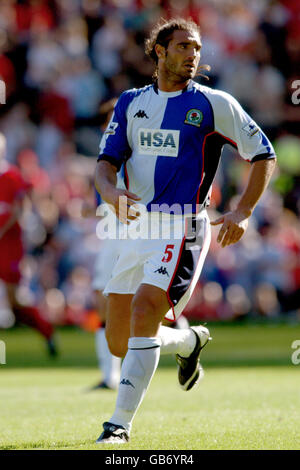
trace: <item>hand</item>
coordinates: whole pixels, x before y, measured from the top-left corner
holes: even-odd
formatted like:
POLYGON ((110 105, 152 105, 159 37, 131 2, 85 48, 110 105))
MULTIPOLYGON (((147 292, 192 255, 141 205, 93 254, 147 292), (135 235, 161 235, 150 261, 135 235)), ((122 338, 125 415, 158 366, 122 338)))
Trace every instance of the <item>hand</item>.
POLYGON ((135 194, 130 192, 126 190, 114 188, 110 190, 110 192, 103 197, 107 203, 111 205, 117 216, 122 223, 129 225, 130 221, 137 219, 139 217, 140 213, 133 207, 141 198, 135 194))
POLYGON ((243 211, 239 210, 235 210, 227 213, 222 216, 216 220, 211 222, 211 225, 216 225, 223 224, 220 230, 217 238, 217 242, 223 247, 233 244, 239 241, 245 232, 248 226, 248 218, 243 211))

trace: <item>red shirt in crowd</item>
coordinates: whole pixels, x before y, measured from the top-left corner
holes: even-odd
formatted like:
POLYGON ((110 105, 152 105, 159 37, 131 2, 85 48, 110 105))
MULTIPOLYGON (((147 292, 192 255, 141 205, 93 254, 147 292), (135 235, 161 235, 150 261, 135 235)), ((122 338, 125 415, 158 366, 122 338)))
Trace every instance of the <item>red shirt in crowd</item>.
MULTIPOLYGON (((16 202, 21 201, 25 194, 31 186, 25 182, 18 168, 9 164, 7 168, 2 174, 0 171, 0 234, 2 228, 12 215, 12 211, 16 202)), ((10 243, 12 241, 21 237, 21 229, 17 220, 0 239, 1 246, 6 243, 10 243)))

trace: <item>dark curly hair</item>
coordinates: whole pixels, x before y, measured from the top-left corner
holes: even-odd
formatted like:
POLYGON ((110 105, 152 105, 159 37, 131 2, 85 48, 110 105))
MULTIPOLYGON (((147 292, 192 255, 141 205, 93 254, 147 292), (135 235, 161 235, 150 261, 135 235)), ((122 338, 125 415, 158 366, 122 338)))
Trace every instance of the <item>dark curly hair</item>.
MULTIPOLYGON (((195 22, 191 20, 186 20, 181 18, 177 18, 167 21, 162 19, 152 30, 149 37, 145 42, 145 51, 148 56, 155 62, 156 68, 152 79, 157 80, 157 71, 158 57, 156 53, 155 48, 156 44, 160 44, 166 49, 172 37, 173 32, 179 30, 193 32, 198 34, 201 42, 201 37, 200 28, 195 22)), ((201 65, 198 70, 204 70, 209 71, 211 66, 207 65, 201 65)), ((204 77, 208 79, 206 75, 199 73, 196 74, 204 77)))

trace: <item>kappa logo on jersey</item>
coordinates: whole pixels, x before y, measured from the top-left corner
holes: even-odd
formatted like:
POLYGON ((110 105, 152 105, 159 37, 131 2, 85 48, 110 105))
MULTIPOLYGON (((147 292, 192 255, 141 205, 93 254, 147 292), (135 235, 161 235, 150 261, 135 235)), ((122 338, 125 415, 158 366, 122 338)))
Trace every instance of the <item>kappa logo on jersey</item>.
POLYGON ((191 109, 187 112, 186 117, 184 123, 192 125, 198 127, 200 127, 201 123, 203 119, 203 114, 200 110, 196 109, 191 109))
POLYGON ((153 272, 156 273, 156 272, 163 275, 168 275, 166 276, 170 277, 166 268, 161 266, 160 268, 159 268, 155 271, 153 272))
POLYGON ((179 140, 180 130, 154 129, 140 128, 138 134, 138 142, 139 152, 142 154, 159 155, 173 157, 177 157, 179 149, 179 140))
POLYGON ((135 117, 140 118, 145 118, 149 119, 149 118, 144 110, 140 110, 134 115, 134 119, 135 117))
POLYGON ((105 132, 106 135, 114 135, 116 130, 118 126, 118 123, 114 122, 110 122, 105 132))
POLYGON ((254 122, 255 121, 252 121, 250 122, 242 128, 243 131, 247 133, 248 137, 252 137, 253 136, 258 132, 259 132, 259 128, 257 126, 254 122))

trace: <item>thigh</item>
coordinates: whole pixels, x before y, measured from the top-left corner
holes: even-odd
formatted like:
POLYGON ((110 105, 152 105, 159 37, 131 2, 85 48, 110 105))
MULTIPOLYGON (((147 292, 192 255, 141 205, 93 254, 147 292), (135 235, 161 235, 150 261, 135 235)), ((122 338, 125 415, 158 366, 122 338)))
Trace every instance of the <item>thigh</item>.
POLYGON ((108 305, 106 319, 106 335, 109 347, 112 353, 113 354, 119 357, 124 357, 127 351, 128 341, 130 335, 131 305, 133 295, 129 294, 115 294, 111 293, 108 297, 108 305))

